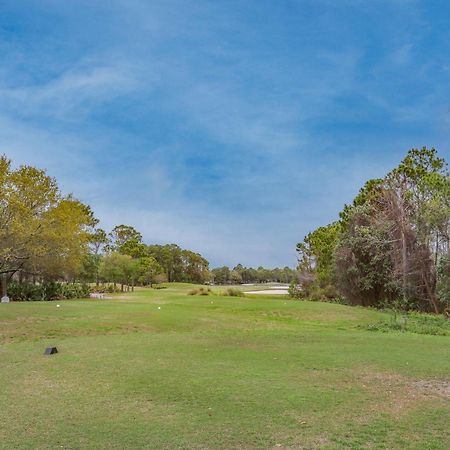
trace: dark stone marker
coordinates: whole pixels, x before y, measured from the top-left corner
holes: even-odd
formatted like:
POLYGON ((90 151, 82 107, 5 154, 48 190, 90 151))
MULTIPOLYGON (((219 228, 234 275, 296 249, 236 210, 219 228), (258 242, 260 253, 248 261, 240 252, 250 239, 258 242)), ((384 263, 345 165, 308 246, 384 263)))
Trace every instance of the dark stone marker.
POLYGON ((50 355, 58 353, 58 351, 56 347, 49 347, 45 349, 44 355, 50 355))

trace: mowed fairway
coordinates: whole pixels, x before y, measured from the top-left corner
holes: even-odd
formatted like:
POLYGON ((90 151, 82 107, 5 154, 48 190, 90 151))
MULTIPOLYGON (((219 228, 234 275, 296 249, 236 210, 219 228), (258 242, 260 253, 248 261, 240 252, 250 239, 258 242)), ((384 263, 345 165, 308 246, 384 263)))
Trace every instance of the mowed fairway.
POLYGON ((450 449, 450 341, 450 337, 365 331, 364 326, 380 319, 384 313, 332 304, 293 301, 283 298, 244 298, 185 295, 191 286, 173 285, 163 290, 141 290, 124 298, 108 300, 85 300, 53 302, 0 304, 0 449, 110 449, 143 448, 154 449, 315 448, 450 449), (42 356, 47 345, 57 345, 59 353, 53 356, 42 356))

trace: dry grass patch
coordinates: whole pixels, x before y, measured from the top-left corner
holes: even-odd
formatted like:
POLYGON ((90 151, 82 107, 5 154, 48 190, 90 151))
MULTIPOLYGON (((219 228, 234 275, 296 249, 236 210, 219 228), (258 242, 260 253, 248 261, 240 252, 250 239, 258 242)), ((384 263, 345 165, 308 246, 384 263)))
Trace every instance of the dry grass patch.
POLYGON ((423 402, 433 401, 431 400, 447 403, 450 399, 450 380, 428 379, 413 379, 394 373, 371 372, 363 374, 359 379, 359 382, 364 389, 370 392, 370 396, 372 399, 371 411, 376 412, 385 412, 396 415, 408 413, 419 406, 423 402))
POLYGON ((203 287, 198 288, 192 289, 188 291, 187 295, 194 296, 200 295, 201 296, 207 296, 211 294, 212 294, 212 290, 208 287, 209 288, 203 287))

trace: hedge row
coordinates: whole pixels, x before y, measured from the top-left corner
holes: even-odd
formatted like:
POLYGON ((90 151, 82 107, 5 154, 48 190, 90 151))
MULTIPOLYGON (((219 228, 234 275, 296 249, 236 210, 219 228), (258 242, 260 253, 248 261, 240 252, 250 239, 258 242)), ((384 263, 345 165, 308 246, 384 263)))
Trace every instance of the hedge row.
POLYGON ((72 283, 61 283, 51 282, 39 284, 23 283, 11 282, 8 286, 7 292, 11 300, 16 301, 48 301, 65 299, 82 298, 89 297, 90 291, 88 284, 72 283))

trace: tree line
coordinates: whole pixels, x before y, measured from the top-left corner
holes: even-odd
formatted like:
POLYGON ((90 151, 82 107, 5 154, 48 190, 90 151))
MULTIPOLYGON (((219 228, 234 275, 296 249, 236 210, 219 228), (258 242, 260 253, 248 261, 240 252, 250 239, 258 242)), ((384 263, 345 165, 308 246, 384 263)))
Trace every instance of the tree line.
POLYGON ((226 266, 215 268, 211 270, 211 280, 216 284, 231 284, 254 283, 262 283, 273 282, 286 283, 288 284, 297 279, 297 271, 288 267, 280 268, 268 269, 261 266, 257 268, 245 267, 241 264, 239 264, 232 269, 226 266))
POLYGON ((450 178, 446 162, 435 149, 411 149, 400 164, 383 178, 369 180, 360 191, 351 205, 345 205, 336 222, 320 227, 307 235, 298 246, 300 284, 293 291, 295 296, 328 299, 343 297, 349 304, 379 307, 389 306, 404 309, 411 309, 438 313, 449 307, 450 298, 450 178))
POLYGON ((63 196, 54 178, 49 177, 44 171, 30 166, 22 166, 13 170, 10 160, 4 155, 0 159, 0 273, 2 277, 2 290, 5 295, 7 282, 14 278, 19 282, 57 279, 64 275, 67 279, 76 277, 86 253, 92 230, 97 222, 90 208, 71 196, 63 196))
POLYGON ((151 285, 156 282, 178 282, 203 283, 209 280, 209 262, 200 254, 180 247, 176 244, 170 244, 160 245, 156 244, 148 245, 143 242, 141 233, 131 226, 127 225, 118 225, 108 234, 102 229, 95 229, 90 240, 90 252, 86 253, 83 269, 82 278, 87 281, 98 283, 105 280, 114 283, 128 286, 141 285, 151 285))
MULTIPOLYGON (((109 234, 100 228, 91 208, 70 195, 63 195, 55 179, 47 175, 45 170, 26 165, 14 169, 10 159, 3 155, 0 159, 0 272, 3 296, 12 280, 16 284, 11 290, 20 297, 20 290, 17 285, 45 285, 56 281, 75 282, 108 282, 121 285, 150 284, 156 281, 180 281, 202 283, 209 279, 209 262, 198 253, 182 248, 175 244, 159 245, 147 245, 142 242, 142 235, 130 225, 118 225, 109 234)), ((54 291, 54 286, 49 286, 41 291, 43 297, 48 290, 54 291)))

